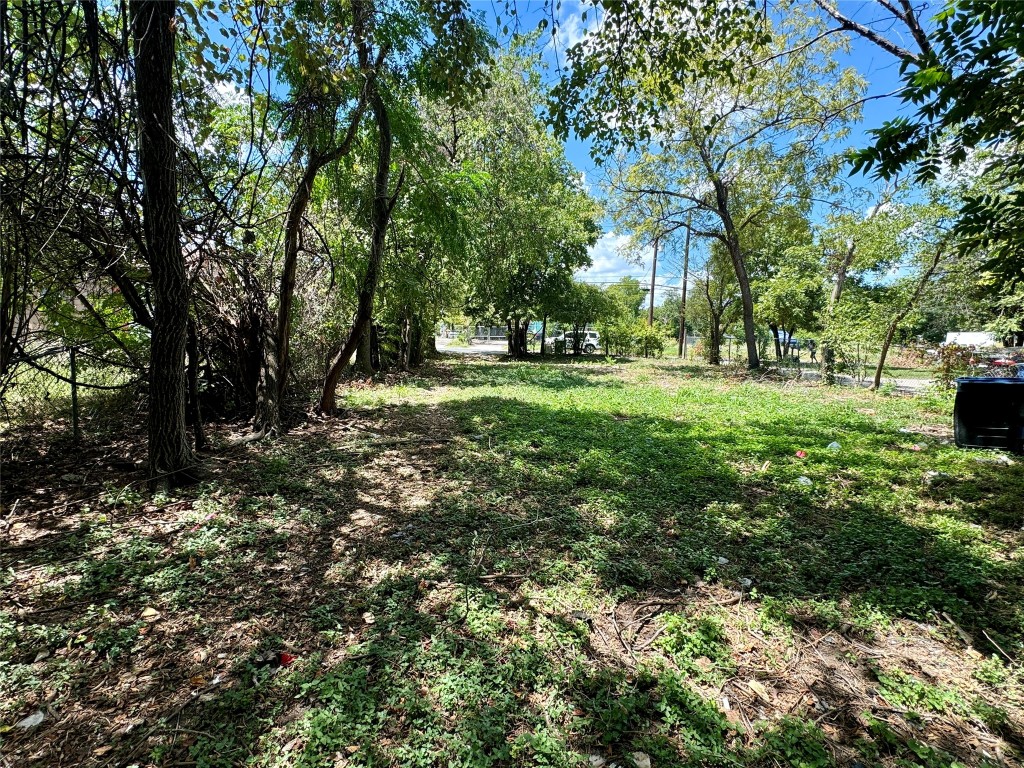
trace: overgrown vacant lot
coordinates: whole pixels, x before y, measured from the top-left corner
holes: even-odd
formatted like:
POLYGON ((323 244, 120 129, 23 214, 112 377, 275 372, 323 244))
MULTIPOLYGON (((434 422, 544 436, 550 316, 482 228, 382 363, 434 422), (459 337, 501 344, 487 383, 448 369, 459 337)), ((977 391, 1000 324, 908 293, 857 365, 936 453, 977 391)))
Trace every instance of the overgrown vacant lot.
POLYGON ((3 611, 0 621, 0 753, 10 765, 649 765, 1015 765, 1024 746, 1024 690, 1017 660, 1024 638, 1021 464, 992 453, 956 451, 949 443, 949 403, 774 382, 746 383, 671 362, 554 364, 448 361, 415 378, 352 389, 339 419, 301 424, 276 441, 230 447, 223 427, 202 484, 167 498, 146 498, 131 467, 139 448, 92 439, 69 466, 69 447, 26 432, 4 436, 3 611), (14 725, 40 712, 44 721, 29 728, 14 725))

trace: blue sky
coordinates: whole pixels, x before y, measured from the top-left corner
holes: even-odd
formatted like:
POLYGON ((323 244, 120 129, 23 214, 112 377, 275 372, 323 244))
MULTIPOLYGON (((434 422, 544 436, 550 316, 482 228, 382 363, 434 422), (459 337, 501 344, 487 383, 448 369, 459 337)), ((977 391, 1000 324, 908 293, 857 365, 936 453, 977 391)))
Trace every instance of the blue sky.
MULTIPOLYGON (((868 82, 867 97, 878 97, 864 104, 862 122, 854 128, 848 140, 836 150, 865 145, 869 140, 867 132, 905 109, 897 96, 882 97, 899 88, 899 63, 889 54, 858 36, 852 36, 850 52, 839 57, 841 66, 855 68, 868 82)), ((627 233, 613 231, 610 222, 606 222, 604 233, 591 252, 593 266, 576 277, 591 282, 613 281, 623 276, 634 276, 646 284, 650 281, 651 253, 646 253, 639 264, 628 259, 621 253, 629 240, 627 233)), ((554 78, 558 66, 566 65, 560 53, 583 33, 579 0, 565 0, 558 14, 559 31, 555 40, 547 39, 546 56, 554 78)), ((589 143, 570 138, 566 145, 567 156, 574 165, 583 172, 592 191, 597 194, 601 172, 591 157, 589 143)), ((659 254, 658 285, 677 286, 681 283, 682 245, 659 254)), ((841 12, 866 25, 878 17, 879 6, 870 0, 837 0, 841 12)), ((520 28, 525 31, 535 28, 538 21, 551 9, 542 1, 520 0, 517 4, 520 28)), ((492 22, 501 8, 489 0, 480 0, 479 7, 492 22)), ((699 260, 704 246, 695 242, 690 262, 699 260)), ((850 181, 858 186, 874 186, 867 178, 855 178, 850 181)), ((898 42, 912 48, 912 41, 899 39, 891 29, 886 33, 898 42)), ((659 304, 668 291, 663 289, 656 298, 659 304)), ((593 24, 594 16, 591 10, 589 21, 593 24)))

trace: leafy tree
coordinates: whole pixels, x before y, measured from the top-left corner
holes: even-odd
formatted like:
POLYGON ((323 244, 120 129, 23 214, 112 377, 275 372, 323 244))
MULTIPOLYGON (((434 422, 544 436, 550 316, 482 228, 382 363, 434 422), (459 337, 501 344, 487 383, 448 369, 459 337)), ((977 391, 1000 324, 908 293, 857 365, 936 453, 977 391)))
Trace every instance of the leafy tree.
MULTIPOLYGON (((767 42, 768 35, 756 3, 725 0, 651 0, 629 2, 598 0, 593 10, 600 22, 566 52, 567 65, 548 99, 549 115, 557 133, 564 137, 571 130, 592 143, 595 160, 607 157, 620 148, 639 149, 658 137, 666 124, 665 106, 677 97, 679 88, 692 80, 735 82, 748 60, 735 54, 767 42)), ((585 25, 589 11, 583 10, 581 18, 585 25)))
POLYGON ((775 208, 785 205, 804 206, 820 186, 832 180, 837 162, 823 150, 823 142, 843 134, 846 122, 858 113, 850 106, 862 89, 862 81, 852 70, 840 71, 832 55, 838 50, 813 22, 793 12, 758 46, 740 46, 733 51, 738 60, 759 59, 742 82, 708 78, 687 83, 665 99, 659 150, 648 150, 618 174, 613 184, 619 205, 628 210, 641 197, 657 197, 666 222, 692 221, 693 234, 717 239, 724 247, 736 273, 749 366, 759 366, 747 239, 775 208))
POLYGON ((552 319, 571 327, 573 336, 573 353, 579 355, 582 351, 584 339, 583 333, 587 327, 608 316, 613 310, 613 306, 607 294, 595 285, 574 281, 569 290, 562 295, 559 308, 552 315, 552 319))
POLYGON ((709 255, 702 269, 697 271, 688 306, 693 308, 691 315, 694 326, 700 333, 703 342, 704 354, 709 363, 716 365, 721 364, 721 348, 726 329, 739 318, 740 295, 734 273, 730 266, 729 259, 720 241, 714 241, 711 246, 709 255))
POLYGON ((629 354, 636 348, 636 340, 642 328, 646 325, 642 318, 642 307, 647 297, 647 291, 636 278, 623 277, 616 283, 605 287, 604 292, 607 299, 606 312, 597 320, 596 325, 604 344, 606 353, 629 354))
POLYGON ((526 355, 526 334, 531 318, 547 315, 558 302, 558 292, 571 290, 570 276, 589 262, 588 247, 596 241, 598 207, 582 187, 579 177, 564 156, 564 151, 536 115, 543 97, 536 59, 522 57, 516 49, 497 63, 488 95, 455 126, 460 132, 460 159, 487 176, 473 222, 479 234, 470 279, 468 314, 484 319, 500 318, 509 327, 509 353, 516 356, 526 355))
POLYGON ((1024 244, 1024 121, 1020 120, 1019 108, 1024 76, 1019 63, 1024 52, 1024 4, 1011 0, 959 0, 950 3, 934 17, 935 27, 926 34, 917 23, 912 37, 919 50, 885 48, 899 58, 904 82, 902 100, 917 107, 916 115, 896 117, 874 130, 875 144, 854 154, 854 171, 873 170, 879 177, 890 178, 912 165, 916 180, 926 182, 967 163, 984 147, 992 150, 982 162, 982 173, 994 182, 989 190, 967 196, 960 209, 955 234, 962 250, 981 247, 991 250, 992 266, 1012 283, 1021 280, 1024 269, 1020 255, 1024 244))
POLYGON ((777 359, 782 359, 783 351, 780 341, 780 328, 787 342, 794 337, 798 329, 809 329, 816 326, 825 301, 825 279, 820 250, 804 247, 811 242, 810 226, 801 215, 786 224, 785 216, 773 217, 771 225, 754 233, 761 236, 751 261, 758 262, 753 289, 757 297, 756 312, 767 324, 772 335, 777 359))

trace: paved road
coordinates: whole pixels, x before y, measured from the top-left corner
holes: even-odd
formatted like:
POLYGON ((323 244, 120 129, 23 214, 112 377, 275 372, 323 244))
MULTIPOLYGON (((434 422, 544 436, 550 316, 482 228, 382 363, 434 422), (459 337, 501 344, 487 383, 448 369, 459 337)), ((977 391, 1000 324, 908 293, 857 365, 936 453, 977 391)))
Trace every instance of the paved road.
POLYGON ((436 346, 439 351, 449 352, 459 354, 475 354, 498 355, 507 353, 507 343, 505 340, 480 342, 473 342, 471 346, 455 346, 452 339, 448 339, 443 337, 436 337, 436 346))

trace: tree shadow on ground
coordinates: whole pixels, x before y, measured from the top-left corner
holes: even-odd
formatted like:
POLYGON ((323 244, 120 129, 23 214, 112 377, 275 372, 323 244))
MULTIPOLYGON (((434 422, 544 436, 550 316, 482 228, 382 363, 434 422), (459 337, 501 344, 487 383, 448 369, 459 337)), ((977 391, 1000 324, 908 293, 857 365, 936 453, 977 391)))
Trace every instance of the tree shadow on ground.
MULTIPOLYGON (((822 713, 794 698, 790 718, 759 726, 734 722, 705 691, 721 672, 707 655, 685 656, 693 629, 663 632, 683 646, 660 643, 654 626, 671 615, 719 614, 748 578, 761 596, 743 607, 764 632, 779 623, 800 638, 836 637, 836 649, 807 668, 824 679, 845 653, 874 648, 871 623, 929 619, 944 612, 967 632, 991 631, 1013 651, 1021 646, 1021 564, 992 560, 974 545, 905 515, 908 466, 893 458, 881 471, 866 456, 889 438, 868 420, 846 413, 827 425, 805 423, 787 434, 777 422, 752 423, 743 439, 723 424, 482 396, 427 406, 384 407, 305 427, 273 443, 226 451, 212 461, 216 482, 157 504, 140 499, 67 511, 79 524, 3 556, 5 590, 17 587, 24 609, 4 625, 4 660, 19 670, 8 685, 21 702, 19 716, 39 707, 49 718, 36 730, 7 732, 3 750, 21 765, 124 762, 233 764, 571 765, 588 753, 617 759, 642 750, 661 765, 852 760, 875 749, 903 760, 915 738, 975 765, 978 757, 935 728, 895 730, 892 744, 870 730, 858 709, 865 699, 835 700, 822 713), (675 604, 628 647, 609 607, 647 599, 675 604), (823 441, 838 430, 860 441, 848 453, 815 455, 815 471, 791 463, 795 444, 823 441), (826 734, 813 724, 825 715, 837 726, 826 734), (815 475, 810 488, 794 481, 803 470, 815 475)), ((727 638, 731 679, 719 687, 737 702, 745 695, 752 720, 765 708, 742 682, 758 670, 727 638)), ((510 367, 481 365, 490 384, 510 367)), ((985 486, 991 500, 1004 489, 985 486)))
POLYGON ((548 390, 561 391, 581 387, 596 387, 619 389, 625 385, 608 377, 614 372, 614 366, 568 366, 534 365, 517 361, 509 363, 478 363, 460 368, 456 377, 449 382, 450 386, 467 389, 483 386, 536 386, 548 390))

